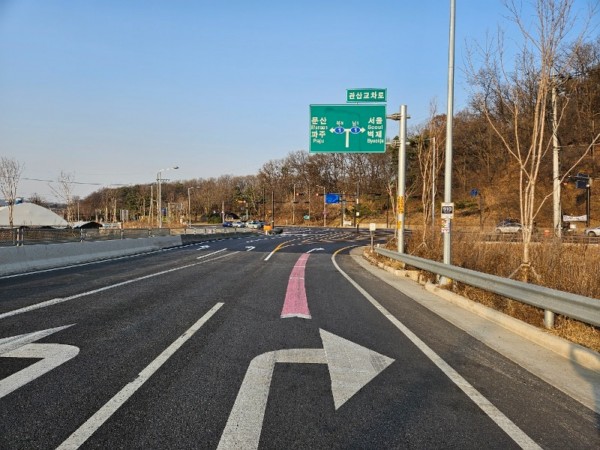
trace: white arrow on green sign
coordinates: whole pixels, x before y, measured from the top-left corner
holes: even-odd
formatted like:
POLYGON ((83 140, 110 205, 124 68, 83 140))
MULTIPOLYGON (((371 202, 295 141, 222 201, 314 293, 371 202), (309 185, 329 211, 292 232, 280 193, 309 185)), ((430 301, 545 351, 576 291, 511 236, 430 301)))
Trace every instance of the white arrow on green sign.
POLYGON ((310 153, 385 153, 385 136, 386 120, 385 105, 310 105, 310 153))

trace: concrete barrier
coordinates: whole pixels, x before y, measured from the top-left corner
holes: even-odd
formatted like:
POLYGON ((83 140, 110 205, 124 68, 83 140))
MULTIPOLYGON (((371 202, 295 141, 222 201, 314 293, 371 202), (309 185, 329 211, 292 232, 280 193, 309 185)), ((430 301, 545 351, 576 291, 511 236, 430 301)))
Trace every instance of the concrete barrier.
POLYGON ((0 276, 29 272, 94 261, 121 256, 132 255, 182 245, 181 236, 159 236, 151 238, 129 239, 118 240, 52 244, 29 245, 17 247, 0 248, 0 276))

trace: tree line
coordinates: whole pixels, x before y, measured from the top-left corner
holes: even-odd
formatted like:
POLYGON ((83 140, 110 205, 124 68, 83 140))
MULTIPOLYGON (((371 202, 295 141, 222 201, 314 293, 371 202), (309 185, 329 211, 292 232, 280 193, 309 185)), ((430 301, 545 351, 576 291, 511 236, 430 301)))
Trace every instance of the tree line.
MULTIPOLYGON (((533 0, 538 22, 525 24, 514 1, 505 1, 509 15, 522 33, 522 45, 511 61, 506 60, 502 37, 471 49, 467 70, 471 91, 467 107, 455 113, 453 119, 453 196, 458 214, 476 214, 480 225, 506 217, 517 217, 527 227, 527 239, 535 223, 548 222, 552 216, 553 153, 557 145, 560 156, 560 182, 563 190, 562 211, 573 214, 581 212, 585 194, 572 183, 572 176, 580 172, 598 178, 600 121, 600 37, 589 39, 585 31, 573 33, 573 0, 533 0)), ((222 220, 222 212, 242 217, 273 219, 280 223, 290 223, 321 222, 326 211, 330 221, 338 221, 343 214, 361 220, 372 218, 394 220, 397 197, 397 136, 387 142, 385 154, 310 154, 304 150, 293 151, 283 158, 267 161, 256 174, 241 176, 226 175, 163 183, 162 214, 170 224, 222 220), (338 193, 343 203, 337 205, 323 205, 323 193, 338 193)), ((432 102, 428 121, 410 127, 407 160, 407 218, 434 230, 436 211, 442 196, 446 118, 432 102)), ((115 188, 103 188, 78 201, 80 217, 93 220, 120 221, 125 210, 129 219, 150 225, 157 223, 156 185, 145 184, 115 188)), ((63 174, 62 195, 72 218, 74 197, 70 196, 68 175, 63 174)), ((592 211, 598 211, 599 202, 594 195, 592 211)))

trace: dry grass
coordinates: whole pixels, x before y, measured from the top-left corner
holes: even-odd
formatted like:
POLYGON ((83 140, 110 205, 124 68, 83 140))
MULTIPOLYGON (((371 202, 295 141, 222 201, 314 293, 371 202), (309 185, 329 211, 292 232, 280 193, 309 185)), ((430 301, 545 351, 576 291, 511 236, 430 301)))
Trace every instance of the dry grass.
MULTIPOLYGON (((600 283, 598 279, 600 272, 600 246, 560 244, 550 242, 532 245, 532 267, 539 278, 531 282, 548 287, 600 300, 600 283)), ((494 243, 484 242, 477 234, 457 234, 452 243, 452 264, 462 267, 508 278, 521 265, 522 244, 509 242, 494 243)), ((544 311, 492 293, 458 283, 454 283, 453 291, 468 298, 537 327, 543 328, 544 311)), ((546 331, 596 351, 600 351, 600 329, 562 316, 557 315, 554 329, 546 331)), ((412 254, 426 258, 442 261, 442 242, 438 237, 437 242, 409 243, 407 250, 412 254)), ((377 259, 391 265, 397 266, 397 261, 376 255, 377 259)), ((434 280, 433 274, 422 274, 426 279, 434 280)), ((395 249, 395 242, 389 242, 388 248, 395 249)))

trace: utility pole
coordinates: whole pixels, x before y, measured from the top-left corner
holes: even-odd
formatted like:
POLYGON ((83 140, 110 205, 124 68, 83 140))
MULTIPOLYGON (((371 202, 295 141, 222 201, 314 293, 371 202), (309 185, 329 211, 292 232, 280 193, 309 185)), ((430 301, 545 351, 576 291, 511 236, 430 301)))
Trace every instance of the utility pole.
POLYGON ((292 208, 292 225, 295 225, 295 211, 296 193, 296 186, 297 185, 293 184, 293 189, 292 208))
POLYGON ((180 169, 178 166, 168 168, 159 170, 157 173, 157 205, 158 227, 162 229, 162 210, 161 212, 162 207, 161 202, 162 198, 161 187, 161 183, 162 179, 161 174, 163 171, 180 169))
POLYGON ((354 217, 355 224, 356 230, 358 233, 359 227, 359 182, 357 182, 356 187, 356 209, 354 217))
POLYGON ((327 214, 326 205, 326 191, 324 186, 323 188, 323 214, 324 222, 323 226, 326 227, 326 218, 327 214))
POLYGON ((436 173, 437 155, 436 138, 434 135, 432 138, 433 151, 432 158, 432 203, 431 216, 432 236, 432 240, 435 236, 435 212, 436 190, 436 173))

